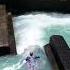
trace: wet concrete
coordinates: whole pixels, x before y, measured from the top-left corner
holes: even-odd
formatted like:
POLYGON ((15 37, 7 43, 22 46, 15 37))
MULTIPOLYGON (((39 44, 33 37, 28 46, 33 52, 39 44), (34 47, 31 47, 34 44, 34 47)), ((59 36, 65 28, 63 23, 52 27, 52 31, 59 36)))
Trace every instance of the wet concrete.
POLYGON ((44 46, 44 48, 46 55, 47 56, 50 63, 51 63, 52 69, 53 70, 59 70, 59 68, 56 61, 51 48, 49 44, 48 44, 44 46))

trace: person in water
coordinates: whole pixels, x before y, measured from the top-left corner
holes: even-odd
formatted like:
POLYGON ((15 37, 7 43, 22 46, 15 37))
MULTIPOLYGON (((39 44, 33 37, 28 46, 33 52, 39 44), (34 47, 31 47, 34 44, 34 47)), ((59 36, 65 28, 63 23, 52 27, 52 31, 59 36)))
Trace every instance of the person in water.
POLYGON ((41 58, 38 56, 34 56, 33 52, 30 52, 30 54, 27 58, 26 56, 26 61, 28 68, 28 70, 37 70, 36 67, 37 63, 37 59, 41 58))

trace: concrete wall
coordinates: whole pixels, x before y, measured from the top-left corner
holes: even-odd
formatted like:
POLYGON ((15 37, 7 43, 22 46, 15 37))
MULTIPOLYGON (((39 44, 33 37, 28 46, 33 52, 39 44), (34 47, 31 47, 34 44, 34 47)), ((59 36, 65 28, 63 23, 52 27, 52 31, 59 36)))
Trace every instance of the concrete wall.
POLYGON ((2 55, 3 52, 3 55, 6 54, 6 52, 7 52, 7 54, 16 54, 16 45, 15 45, 14 31, 13 30, 12 16, 8 15, 6 11, 5 5, 0 5, 0 53, 2 55), (11 27, 12 27, 12 30, 11 27), (11 24, 11 26, 10 25, 11 24), (9 51, 7 52, 7 51, 9 51), (11 38, 12 37, 12 38, 11 38), (9 48, 9 49, 8 48, 9 48), (5 53, 4 53, 5 52, 5 53), (8 53, 9 52, 9 53, 8 53))
MULTIPOLYGON (((48 56, 48 58, 50 59, 51 62, 55 64, 56 63, 57 66, 58 66, 59 70, 70 70, 70 49, 67 44, 63 37, 59 35, 54 35, 50 38, 50 41, 49 41, 49 47, 48 47, 48 45, 44 46, 45 49, 45 51, 48 56), (51 56, 50 53, 51 53, 51 56), (48 49, 48 48, 50 48, 48 49), (50 49, 50 51, 49 50, 50 49), (56 62, 54 63, 54 62, 56 62), (52 52, 52 53, 51 53, 52 52), (53 58, 54 57, 54 58, 53 58), (54 60, 55 60, 55 61, 54 60), (54 61, 54 62, 53 61, 54 61)), ((53 64, 52 64, 53 67, 53 64)))

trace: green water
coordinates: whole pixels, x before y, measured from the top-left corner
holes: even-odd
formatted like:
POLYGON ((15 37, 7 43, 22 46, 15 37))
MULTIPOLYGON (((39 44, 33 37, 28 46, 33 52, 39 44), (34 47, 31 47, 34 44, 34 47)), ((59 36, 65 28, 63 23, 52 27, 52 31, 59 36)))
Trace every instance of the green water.
POLYGON ((41 57, 40 60, 41 62, 39 68, 40 66, 40 70, 52 70, 52 69, 51 65, 46 56, 43 49, 43 46, 49 42, 49 39, 51 35, 62 35, 65 39, 69 46, 70 48, 70 38, 69 40, 70 36, 70 15, 68 14, 65 15, 63 14, 47 13, 41 13, 37 12, 35 13, 23 15, 16 17, 13 18, 13 23, 15 35, 17 50, 18 55, 14 56, 8 56, 0 57, 0 70, 27 70, 27 69, 26 65, 24 61, 25 59, 29 54, 29 52, 32 52, 30 51, 34 52, 35 55, 39 55, 41 57), (22 60, 23 58, 23 62, 22 60))

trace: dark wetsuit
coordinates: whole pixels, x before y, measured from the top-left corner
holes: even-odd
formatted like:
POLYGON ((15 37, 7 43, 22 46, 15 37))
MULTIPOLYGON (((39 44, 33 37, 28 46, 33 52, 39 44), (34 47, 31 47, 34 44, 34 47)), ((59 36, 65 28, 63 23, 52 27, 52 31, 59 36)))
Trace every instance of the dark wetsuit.
POLYGON ((29 70, 38 70, 35 68, 37 64, 36 63, 38 58, 41 58, 38 56, 30 56, 26 58, 28 69, 29 70))

